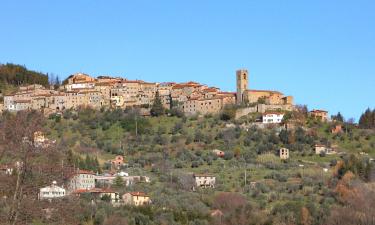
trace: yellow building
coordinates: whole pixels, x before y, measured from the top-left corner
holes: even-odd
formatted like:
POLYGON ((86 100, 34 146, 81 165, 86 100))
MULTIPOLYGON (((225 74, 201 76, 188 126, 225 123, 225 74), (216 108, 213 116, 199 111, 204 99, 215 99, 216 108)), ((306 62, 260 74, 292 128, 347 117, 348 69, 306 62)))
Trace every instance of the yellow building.
POLYGON ((150 197, 146 194, 142 192, 131 192, 124 194, 122 197, 123 201, 125 205, 140 206, 147 205, 151 203, 150 197))
POLYGON ((323 122, 326 122, 328 119, 328 111, 322 110, 313 110, 311 111, 310 112, 310 116, 319 120, 323 122))

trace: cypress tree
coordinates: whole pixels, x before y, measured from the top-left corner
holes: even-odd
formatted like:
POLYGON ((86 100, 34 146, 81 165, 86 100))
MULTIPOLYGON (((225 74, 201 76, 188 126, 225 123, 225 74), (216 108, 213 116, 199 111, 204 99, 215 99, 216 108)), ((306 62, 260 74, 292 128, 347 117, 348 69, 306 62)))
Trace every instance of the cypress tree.
POLYGON ((164 108, 161 100, 159 94, 159 92, 156 92, 154 102, 151 109, 151 115, 157 117, 163 115, 165 113, 165 109, 164 108))

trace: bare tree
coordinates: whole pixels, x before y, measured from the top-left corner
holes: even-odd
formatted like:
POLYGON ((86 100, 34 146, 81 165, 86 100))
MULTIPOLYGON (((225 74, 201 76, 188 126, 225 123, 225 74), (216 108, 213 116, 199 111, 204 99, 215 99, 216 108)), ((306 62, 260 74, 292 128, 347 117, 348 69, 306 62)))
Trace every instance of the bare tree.
POLYGON ((0 146, 2 158, 7 161, 13 166, 13 175, 2 175, 6 182, 2 178, 0 184, 0 192, 6 200, 3 203, 6 209, 0 217, 9 224, 24 224, 29 222, 34 218, 38 218, 43 217, 44 213, 41 208, 43 204, 34 204, 38 197, 39 188, 51 183, 53 179, 61 183, 64 177, 62 160, 64 155, 53 146, 44 147, 38 146, 34 143, 34 136, 36 132, 41 131, 44 123, 44 118, 40 113, 32 111, 27 113, 26 111, 7 115, 1 122, 0 146))
POLYGON ((350 191, 352 193, 346 197, 343 201, 342 205, 334 206, 332 210, 331 209, 331 214, 326 224, 337 225, 366 225, 375 224, 375 212, 373 208, 375 204, 375 186, 373 183, 367 184, 361 182, 357 182, 350 191))

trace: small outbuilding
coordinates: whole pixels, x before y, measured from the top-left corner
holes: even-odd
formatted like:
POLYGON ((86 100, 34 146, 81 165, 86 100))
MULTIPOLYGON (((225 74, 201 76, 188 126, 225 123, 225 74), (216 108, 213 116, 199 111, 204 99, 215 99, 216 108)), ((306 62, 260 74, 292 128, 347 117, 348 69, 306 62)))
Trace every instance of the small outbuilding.
POLYGON ((280 159, 281 159, 285 160, 289 158, 289 149, 285 148, 281 148, 279 151, 279 153, 280 159))

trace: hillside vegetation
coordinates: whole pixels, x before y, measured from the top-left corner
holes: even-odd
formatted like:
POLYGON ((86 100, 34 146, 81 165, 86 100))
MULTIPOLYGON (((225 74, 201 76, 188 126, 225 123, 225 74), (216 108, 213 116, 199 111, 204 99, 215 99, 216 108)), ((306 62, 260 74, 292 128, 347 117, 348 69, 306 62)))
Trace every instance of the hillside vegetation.
MULTIPOLYGON (((29 155, 30 171, 34 171, 28 187, 31 193, 37 193, 40 186, 49 184, 52 179, 62 183, 65 168, 71 167, 92 170, 96 172, 109 171, 111 167, 108 161, 119 155, 124 155, 127 165, 121 169, 131 174, 145 175, 151 177, 151 183, 139 183, 126 187, 120 181, 112 187, 121 193, 132 191, 142 191, 149 194, 153 202, 151 206, 134 208, 126 206, 115 208, 105 202, 98 202, 93 209, 87 210, 83 207, 90 204, 89 198, 62 201, 60 211, 65 212, 55 216, 58 220, 52 221, 44 218, 38 211, 39 205, 31 213, 27 208, 20 212, 31 216, 25 221, 34 221, 34 224, 62 224, 58 221, 70 221, 65 224, 112 224, 116 220, 120 224, 297 224, 358 224, 362 220, 372 216, 371 203, 374 199, 374 189, 370 185, 373 180, 374 172, 370 158, 375 158, 375 131, 371 129, 360 129, 354 124, 342 122, 323 123, 308 117, 305 113, 289 116, 293 118, 300 117, 304 123, 290 130, 281 129, 277 126, 259 127, 252 124, 254 114, 236 121, 218 116, 190 117, 178 116, 140 117, 136 110, 108 110, 96 111, 89 108, 83 108, 77 111, 70 111, 44 119, 35 113, 4 114, 1 121, 2 126, 14 131, 24 118, 28 121, 40 121, 30 124, 24 123, 24 130, 16 132, 18 136, 27 131, 43 130, 49 138, 57 140, 57 147, 48 151, 29 155), (193 189, 192 173, 205 173, 215 175, 217 181, 214 189, 193 189), (337 145, 338 155, 316 155, 312 147, 317 143, 329 146, 337 145), (288 148, 291 153, 290 159, 282 161, 278 156, 278 150, 282 147, 288 148), (346 205, 353 207, 358 204, 364 205, 351 212, 351 221, 342 219, 347 214, 346 205), (343 124, 343 133, 331 134, 331 128, 338 124, 343 124), (212 153, 213 148, 225 151, 224 159, 212 153), (220 217, 211 217, 212 210, 219 210, 224 214, 220 217), (368 198, 365 203, 361 202, 364 197, 368 198)), ((17 142, 11 140, 3 140, 3 145, 12 141, 12 151, 4 151, 0 163, 10 163, 23 155, 17 154, 17 142)), ((5 218, 7 214, 4 210, 0 212, 0 218, 5 218)), ((17 181, 15 177, 9 180, 7 186, 17 181)), ((23 201, 32 205, 32 198, 23 201)), ((3 209, 7 209, 5 200, 3 209)))

